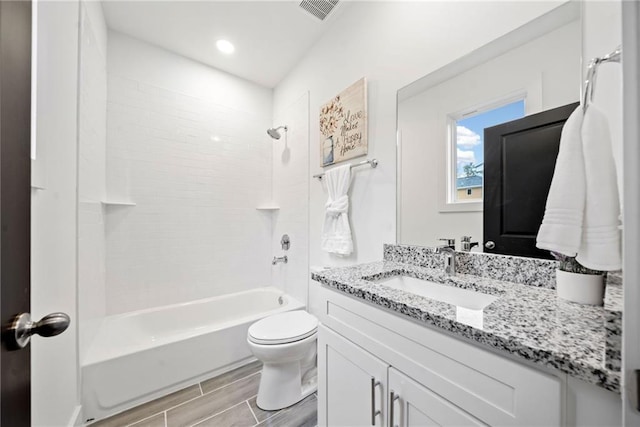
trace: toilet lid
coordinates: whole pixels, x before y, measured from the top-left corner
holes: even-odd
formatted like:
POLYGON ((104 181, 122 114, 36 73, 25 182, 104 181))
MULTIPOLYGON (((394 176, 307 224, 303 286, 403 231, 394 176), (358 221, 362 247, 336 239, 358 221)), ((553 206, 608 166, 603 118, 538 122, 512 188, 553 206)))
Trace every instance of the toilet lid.
POLYGON ((317 330, 318 322, 317 318, 305 311, 292 311, 269 316, 259 321, 250 326, 248 332, 249 338, 252 342, 260 344, 280 344, 298 341, 313 335, 317 330))

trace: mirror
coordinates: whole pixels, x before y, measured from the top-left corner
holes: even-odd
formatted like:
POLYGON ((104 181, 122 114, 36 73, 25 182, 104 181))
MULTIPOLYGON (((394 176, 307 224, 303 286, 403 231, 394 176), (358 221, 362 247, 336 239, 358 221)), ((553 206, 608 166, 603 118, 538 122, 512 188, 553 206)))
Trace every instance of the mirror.
MULTIPOLYGON (((439 239, 456 239, 456 250, 462 250, 461 236, 471 236, 470 242, 477 251, 539 257, 546 257, 547 253, 532 254, 509 250, 491 251, 492 242, 485 235, 490 228, 485 222, 495 217, 487 201, 495 199, 502 203, 517 192, 518 201, 514 206, 522 212, 543 212, 552 174, 562 125, 580 98, 582 36, 579 4, 569 2, 401 89, 398 93, 398 160, 397 241, 401 244, 432 246, 442 244, 439 239), (517 135, 518 141, 537 130, 543 129, 543 142, 535 135, 531 141, 538 141, 534 149, 519 152, 520 159, 506 167, 500 159, 502 169, 498 173, 494 170, 496 162, 491 146, 496 139, 503 141, 510 135, 517 135), (503 188, 497 190, 491 188, 489 177, 497 174, 503 188), (551 133, 557 140, 554 146, 539 152, 551 133), (539 183, 542 169, 548 170, 548 182, 539 183), (495 198, 494 192, 498 190, 502 196, 495 198)), ((516 215, 516 220, 510 219, 514 230, 518 230, 525 215, 516 215)))

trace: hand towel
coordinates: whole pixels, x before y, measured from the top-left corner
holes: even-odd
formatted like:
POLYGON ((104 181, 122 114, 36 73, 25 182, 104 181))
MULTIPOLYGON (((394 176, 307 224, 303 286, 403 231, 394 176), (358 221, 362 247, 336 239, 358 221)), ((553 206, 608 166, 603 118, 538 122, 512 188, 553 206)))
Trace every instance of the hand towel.
POLYGON ((353 251, 353 245, 349 223, 348 215, 349 201, 348 195, 351 179, 351 172, 350 165, 344 165, 325 172, 325 180, 328 192, 328 199, 325 206, 326 211, 321 242, 321 248, 327 252, 342 255, 350 255, 353 251))
POLYGON ((581 245, 576 260, 587 268, 596 270, 611 271, 618 270, 622 267, 621 248, 621 239, 619 227, 620 209, 619 194, 617 184, 617 177, 608 122, 606 116, 591 103, 584 117, 582 128, 582 136, 586 183, 586 189, 585 210, 581 245))
POLYGON ((557 252, 569 256, 576 256, 581 244, 586 189, 585 174, 585 168, 583 156, 583 145, 581 133, 583 121, 583 109, 579 105, 566 121, 562 130, 558 155, 548 196, 543 220, 537 236, 537 248, 557 252))

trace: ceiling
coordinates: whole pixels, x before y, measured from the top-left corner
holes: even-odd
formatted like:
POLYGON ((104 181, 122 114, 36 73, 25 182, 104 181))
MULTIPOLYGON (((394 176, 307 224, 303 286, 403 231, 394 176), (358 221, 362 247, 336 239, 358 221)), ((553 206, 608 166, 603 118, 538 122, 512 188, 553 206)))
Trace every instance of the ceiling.
POLYGON ((298 7, 301 1, 287 0, 282 1, 103 1, 103 8, 108 27, 113 30, 118 31, 270 88, 278 84, 328 28, 330 23, 343 6, 340 2, 323 22, 298 7), (227 56, 216 49, 215 42, 219 39, 227 39, 235 45, 235 53, 227 56))

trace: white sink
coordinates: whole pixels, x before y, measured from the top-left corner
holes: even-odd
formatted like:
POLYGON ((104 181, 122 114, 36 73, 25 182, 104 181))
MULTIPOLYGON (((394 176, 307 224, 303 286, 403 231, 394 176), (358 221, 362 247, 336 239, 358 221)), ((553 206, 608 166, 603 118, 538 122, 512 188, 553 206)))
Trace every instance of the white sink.
POLYGON ((392 276, 392 277, 381 279, 374 282, 393 288, 432 299, 472 310, 481 310, 499 298, 495 296, 482 293, 475 291, 437 283, 406 276, 392 276))
POLYGON ((392 277, 376 280, 375 282, 391 288, 400 290, 456 306, 456 321, 473 327, 479 329, 483 329, 483 309, 500 298, 498 297, 474 291, 405 276, 392 276, 392 277))

